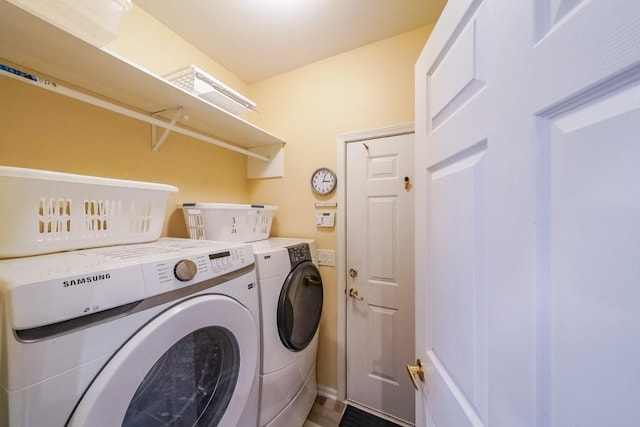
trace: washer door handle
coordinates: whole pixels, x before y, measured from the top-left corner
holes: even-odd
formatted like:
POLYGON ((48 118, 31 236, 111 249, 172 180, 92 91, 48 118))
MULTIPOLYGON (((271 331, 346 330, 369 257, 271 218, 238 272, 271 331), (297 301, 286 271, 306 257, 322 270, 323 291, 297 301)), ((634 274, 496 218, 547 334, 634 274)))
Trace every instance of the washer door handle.
POLYGON ((305 284, 315 286, 322 286, 322 281, 314 275, 309 274, 305 276, 305 284))

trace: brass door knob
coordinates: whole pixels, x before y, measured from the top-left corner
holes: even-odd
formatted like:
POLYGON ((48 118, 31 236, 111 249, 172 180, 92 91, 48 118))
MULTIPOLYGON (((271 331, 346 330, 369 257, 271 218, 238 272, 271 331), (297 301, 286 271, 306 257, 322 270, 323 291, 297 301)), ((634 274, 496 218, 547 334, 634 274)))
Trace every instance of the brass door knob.
POLYGON ((416 365, 412 365, 408 364, 406 366, 408 374, 412 382, 415 389, 417 390, 419 389, 418 384, 415 378, 416 373, 421 382, 425 381, 424 369, 420 359, 416 359, 416 365))
POLYGON ((363 297, 359 296, 358 290, 351 288, 350 287, 349 294, 350 297, 360 301, 363 301, 364 299, 363 297))

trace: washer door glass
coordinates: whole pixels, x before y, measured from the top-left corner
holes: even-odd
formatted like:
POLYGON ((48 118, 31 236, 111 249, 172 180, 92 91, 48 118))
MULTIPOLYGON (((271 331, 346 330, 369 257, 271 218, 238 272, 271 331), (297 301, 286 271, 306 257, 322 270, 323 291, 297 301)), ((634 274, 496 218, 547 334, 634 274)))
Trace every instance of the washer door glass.
POLYGON ((182 338, 165 353, 161 357, 150 370, 137 390, 127 411, 122 425, 126 427, 159 425, 216 426, 227 408, 238 378, 240 356, 237 341, 227 329, 218 327, 206 327, 193 332, 182 338))
POLYGON ((309 260, 298 265, 289 275, 285 281, 279 297, 277 315, 278 332, 282 343, 291 350, 296 351, 304 350, 312 340, 318 328, 323 305, 323 290, 321 276, 316 266, 309 260))

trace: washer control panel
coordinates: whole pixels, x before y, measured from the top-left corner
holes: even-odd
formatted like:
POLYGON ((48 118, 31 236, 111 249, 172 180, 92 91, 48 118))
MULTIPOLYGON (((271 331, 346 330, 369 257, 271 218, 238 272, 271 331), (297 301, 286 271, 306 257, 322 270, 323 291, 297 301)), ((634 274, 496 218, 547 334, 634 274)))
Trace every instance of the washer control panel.
POLYGON ((219 273, 223 273, 227 271, 231 271, 237 269, 235 265, 237 261, 238 254, 233 251, 224 251, 209 255, 210 265, 214 272, 219 273))
POLYGON ((252 248, 248 245, 219 250, 212 252, 195 254, 178 258, 149 263, 142 266, 148 296, 159 294, 218 277, 250 265, 254 263, 252 248))
MULTIPOLYGON (((0 260, 0 275, 4 291, 9 293, 7 301, 11 301, 12 325, 17 330, 30 329, 92 314, 200 283, 211 279, 228 280, 237 271, 241 275, 249 272, 255 261, 251 245, 172 238, 162 238, 152 242, 95 248, 29 257, 0 260)), ((250 272, 255 276, 255 268, 250 272)))

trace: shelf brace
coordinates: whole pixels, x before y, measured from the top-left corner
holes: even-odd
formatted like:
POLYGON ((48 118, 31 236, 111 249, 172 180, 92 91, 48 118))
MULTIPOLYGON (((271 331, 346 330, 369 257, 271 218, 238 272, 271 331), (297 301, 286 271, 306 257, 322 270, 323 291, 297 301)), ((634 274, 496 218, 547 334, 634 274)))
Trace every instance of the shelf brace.
MULTIPOLYGON (((151 138, 152 150, 155 154, 157 152, 165 141, 171 131, 169 127, 165 128, 160 138, 157 138, 157 127, 155 124, 151 124, 151 129, 152 133, 151 138)), ((182 106, 178 106, 159 111, 151 114, 152 117, 155 118, 161 114, 175 109, 176 110, 170 122, 170 126, 174 126, 179 118, 183 117, 183 110, 184 110, 182 106)))

